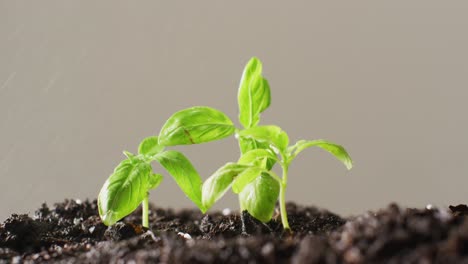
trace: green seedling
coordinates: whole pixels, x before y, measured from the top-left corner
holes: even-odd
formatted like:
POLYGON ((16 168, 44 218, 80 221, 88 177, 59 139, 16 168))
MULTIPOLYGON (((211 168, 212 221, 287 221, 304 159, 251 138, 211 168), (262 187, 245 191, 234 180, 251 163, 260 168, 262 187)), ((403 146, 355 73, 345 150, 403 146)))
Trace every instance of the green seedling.
POLYGON ((137 156, 128 152, 123 153, 128 157, 118 165, 113 172, 105 182, 98 196, 98 204, 99 214, 104 224, 109 226, 131 213, 141 204, 142 206, 142 226, 149 227, 148 193, 152 189, 156 188, 161 182, 163 178, 161 174, 154 174, 152 171, 151 162, 156 161, 160 163, 175 180, 178 185, 201 210, 205 211, 201 201, 201 179, 197 172, 191 163, 182 153, 172 150, 164 151, 164 147, 158 143, 158 138, 154 136, 144 139, 140 144, 137 156))
POLYGON ((277 126, 258 126, 260 119, 260 114, 268 108, 271 102, 271 97, 269 83, 262 75, 262 63, 256 58, 252 58, 247 64, 243 73, 238 92, 239 120, 243 128, 239 129, 235 127, 232 121, 223 113, 210 107, 194 107, 182 110, 171 116, 161 130, 158 139, 159 145, 166 146, 198 144, 221 139, 233 135, 238 139, 242 157, 235 163, 228 163, 219 169, 202 184, 201 178, 193 179, 189 177, 199 177, 198 174, 186 175, 188 181, 201 185, 183 190, 189 198, 192 191, 201 189, 201 200, 196 200, 196 205, 204 212, 208 209, 231 188, 234 193, 238 194, 241 210, 247 210, 252 216, 266 223, 272 218, 276 203, 279 199, 282 223, 284 228, 290 230, 285 204, 285 195, 288 179, 288 169, 293 159, 303 150, 313 146, 321 148, 329 152, 345 164, 349 170, 352 166, 352 161, 344 148, 336 144, 324 140, 300 141, 289 147, 289 136, 277 126), (271 170, 276 163, 280 164, 282 171, 281 177, 271 170))

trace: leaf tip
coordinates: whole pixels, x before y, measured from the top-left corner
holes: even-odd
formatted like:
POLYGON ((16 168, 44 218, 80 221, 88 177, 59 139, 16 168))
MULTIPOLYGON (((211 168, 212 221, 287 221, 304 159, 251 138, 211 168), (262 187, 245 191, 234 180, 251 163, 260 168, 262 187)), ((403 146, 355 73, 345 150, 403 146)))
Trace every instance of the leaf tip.
POLYGON ((347 161, 344 163, 347 169, 347 170, 351 170, 353 167, 353 161, 351 159, 347 159, 349 160, 345 160, 347 161))
POLYGON ((260 63, 260 59, 256 56, 252 56, 249 61, 253 63, 260 63))
POLYGON ((128 151, 124 150, 123 153, 128 159, 131 159, 135 157, 135 155, 128 151))
POLYGON ((102 221, 104 225, 109 226, 113 225, 114 224, 118 221, 115 217, 115 215, 114 211, 110 210, 108 210, 105 214, 100 216, 102 221))

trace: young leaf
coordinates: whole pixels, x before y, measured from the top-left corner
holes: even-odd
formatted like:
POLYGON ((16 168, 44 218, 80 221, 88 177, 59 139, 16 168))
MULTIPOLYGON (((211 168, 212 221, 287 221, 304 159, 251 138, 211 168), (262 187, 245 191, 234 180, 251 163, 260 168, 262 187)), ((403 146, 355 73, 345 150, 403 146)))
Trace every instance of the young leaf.
POLYGON ((146 138, 140 143, 138 151, 140 153, 139 154, 152 156, 153 155, 157 154, 163 150, 164 148, 164 146, 159 145, 157 136, 151 136, 146 138))
POLYGON ((124 160, 116 167, 112 175, 105 182, 98 196, 98 207, 100 216, 104 224, 108 226, 113 224, 122 218, 134 211, 148 194, 149 189, 156 187, 155 182, 151 173, 151 166, 147 163, 137 159, 133 159, 131 160, 124 160))
POLYGON ((177 112, 168 119, 161 130, 159 136, 159 144, 165 146, 182 145, 197 144, 221 139, 232 135, 235 131, 235 127, 232 122, 224 113, 212 108, 199 106, 190 108, 177 112))
MULTIPOLYGON (((267 142, 263 142, 256 140, 252 138, 247 138, 239 137, 239 145, 242 155, 243 155, 252 150, 259 149, 265 149, 269 151, 270 151, 270 144, 267 142)), ((270 158, 267 159, 267 165, 266 170, 271 170, 278 159, 275 157, 274 159, 270 158)))
POLYGON ((352 168, 352 160, 347 152, 342 146, 323 140, 300 140, 293 146, 288 150, 291 160, 295 158, 301 151, 307 148, 315 146, 324 149, 332 154, 345 165, 348 170, 352 168))
POLYGON ((128 151, 123 151, 123 154, 130 160, 135 159, 136 157, 135 155, 128 151))
POLYGON ((149 179, 149 189, 154 189, 158 187, 162 181, 163 180, 163 176, 160 174, 151 174, 150 178, 149 179))
POLYGON ((258 126, 243 130, 239 132, 240 137, 252 138, 258 141, 266 142, 270 145, 272 145, 277 148, 281 152, 285 152, 289 143, 289 139, 287 134, 283 131, 282 131, 280 127, 272 125, 267 126, 258 126))
POLYGON ((239 164, 252 165, 259 166, 263 160, 264 158, 270 159, 274 161, 278 161, 276 156, 271 150, 265 149, 254 149, 242 154, 237 163, 239 164))
POLYGON ((244 187, 242 191, 239 194, 239 198, 241 210, 246 210, 254 217, 259 220, 263 222, 268 222, 271 218, 274 212, 276 203, 278 199, 280 188, 279 182, 267 174, 262 173, 260 177, 258 177, 252 182, 244 187))
POLYGON ((260 113, 264 111, 271 103, 271 99, 270 88, 267 80, 262 77, 262 65, 259 59, 254 57, 247 64, 244 69, 240 84, 238 93, 239 115, 239 121, 246 129, 257 125, 259 121, 260 113))
POLYGON ((161 152, 155 156, 156 160, 163 166, 174 179, 178 185, 188 198, 196 204, 202 212, 206 211, 202 204, 201 197, 201 190, 202 182, 201 178, 189 160, 182 153, 172 150, 161 152))
POLYGON ((236 177, 248 168, 248 166, 234 163, 228 163, 219 169, 203 183, 202 192, 202 203, 205 208, 208 209, 219 199, 224 195, 229 188, 236 177))
POLYGON ((251 167, 246 169, 235 178, 232 187, 233 192, 237 194, 241 192, 245 187, 246 186, 256 179, 261 174, 264 169, 261 167, 254 166, 256 167, 251 167))

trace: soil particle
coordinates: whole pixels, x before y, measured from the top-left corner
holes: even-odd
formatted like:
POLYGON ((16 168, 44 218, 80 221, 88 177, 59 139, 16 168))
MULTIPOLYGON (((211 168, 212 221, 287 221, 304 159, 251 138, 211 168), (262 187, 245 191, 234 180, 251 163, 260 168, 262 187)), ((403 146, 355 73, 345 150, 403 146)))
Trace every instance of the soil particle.
POLYGON ((350 263, 377 263, 382 262, 409 263, 413 260, 425 260, 442 263, 448 258, 457 259, 465 254, 463 251, 455 251, 450 254, 442 254, 443 245, 454 238, 453 232, 457 232, 464 218, 454 217, 446 210, 433 209, 429 210, 402 209, 393 203, 388 208, 379 211, 375 214, 369 213, 349 220, 342 228, 331 235, 331 244, 344 261, 350 263))
POLYGON ((104 238, 108 240, 114 241, 118 241, 128 239, 141 234, 145 231, 143 227, 141 226, 130 223, 117 222, 117 223, 112 226, 109 227, 104 233, 104 238))
POLYGON ((204 215, 194 209, 177 211, 150 207, 150 229, 141 227, 141 210, 137 211, 110 227, 106 227, 98 217, 96 201, 66 200, 51 207, 43 204, 32 217, 14 214, 0 225, 0 263, 121 263, 146 263, 150 262, 177 263, 464 263, 468 262, 468 222, 465 217, 468 207, 461 205, 444 209, 429 207, 422 209, 405 209, 393 204, 382 210, 367 213, 346 219, 322 209, 299 206, 292 203, 286 204, 292 233, 284 233, 278 211, 270 222, 263 223, 251 217, 247 212, 223 211, 204 215))
MULTIPOLYGON (((294 264, 311 263, 337 263, 337 255, 333 251, 330 245, 326 239, 322 237, 311 236, 307 236, 300 242, 296 253, 293 257, 291 262, 294 264)), ((356 258, 356 262, 360 261, 356 258)), ((353 263, 349 261, 349 259, 348 262, 353 263)))
POLYGON ((0 245, 5 246, 18 251, 27 250, 31 251, 41 246, 41 239, 45 242, 45 238, 43 236, 46 230, 45 225, 41 225, 41 223, 35 221, 26 214, 21 215, 14 214, 10 217, 3 223, 0 235, 0 245))
POLYGON ((274 231, 278 225, 275 226, 275 225, 274 221, 270 221, 269 223, 263 223, 260 221, 254 218, 246 211, 242 211, 240 216, 241 228, 241 234, 246 236, 251 235, 259 235, 264 234, 273 233, 274 231), (274 226, 275 227, 270 227, 270 226, 274 226))
POLYGON ((461 205, 453 206, 449 206, 449 208, 452 212, 453 214, 458 216, 461 215, 468 215, 468 206, 464 204, 459 204, 461 205))
MULTIPOLYGON (((290 226, 293 231, 299 235, 312 235, 310 234, 320 235, 325 234, 343 225, 347 221, 339 216, 328 211, 314 207, 305 207, 299 206, 293 203, 287 203, 287 209, 290 226)), ((278 225, 277 229, 282 229, 279 217, 279 211, 277 214, 278 222, 277 220, 278 225)))

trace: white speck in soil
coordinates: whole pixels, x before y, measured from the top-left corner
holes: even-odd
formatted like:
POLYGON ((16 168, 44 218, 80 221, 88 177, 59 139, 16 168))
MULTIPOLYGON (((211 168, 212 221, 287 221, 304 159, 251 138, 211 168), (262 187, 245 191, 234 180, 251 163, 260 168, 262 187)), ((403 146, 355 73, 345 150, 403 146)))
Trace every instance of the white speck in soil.
POLYGON ((445 210, 441 209, 443 210, 438 210, 436 214, 434 215, 438 218, 443 222, 445 223, 449 221, 453 217, 451 213, 447 210, 445 210))
POLYGON ((274 250, 274 246, 273 243, 270 242, 266 244, 262 247, 261 252, 262 255, 267 256, 271 254, 274 250))
POLYGON ((227 216, 231 214, 231 209, 230 208, 226 208, 222 210, 222 214, 225 216, 227 216))
POLYGON ((178 235, 188 240, 191 240, 192 238, 190 234, 181 232, 178 232, 178 235))
POLYGON ((345 261, 349 263, 357 263, 361 262, 361 254, 359 249, 355 247, 352 248, 348 250, 347 250, 344 256, 345 261))
POLYGON ((80 224, 83 220, 83 218, 74 218, 73 223, 76 225, 80 224))
POLYGON ((249 250, 244 246, 243 246, 239 248, 239 253, 243 259, 248 259, 250 256, 249 250))
POLYGON ((146 233, 142 235, 145 236, 150 236, 152 240, 156 242, 157 240, 158 242, 158 240, 154 233, 150 230, 146 231, 148 232, 144 232, 146 233))
POLYGON ((15 256, 14 258, 13 256, 12 263, 14 264, 21 263, 21 256, 15 256))

